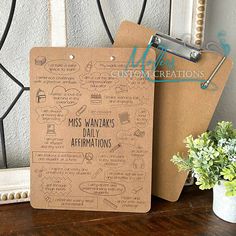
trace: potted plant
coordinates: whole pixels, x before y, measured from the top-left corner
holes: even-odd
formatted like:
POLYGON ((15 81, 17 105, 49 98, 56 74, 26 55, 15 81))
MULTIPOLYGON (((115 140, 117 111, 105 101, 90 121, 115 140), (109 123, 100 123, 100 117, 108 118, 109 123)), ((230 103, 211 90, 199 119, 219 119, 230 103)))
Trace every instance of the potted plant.
POLYGON ((204 133, 195 138, 191 135, 184 140, 185 143, 188 150, 186 157, 178 153, 172 157, 172 162, 177 165, 180 171, 192 171, 193 175, 196 179, 196 183, 201 190, 213 188, 213 212, 219 217, 224 220, 232 223, 236 223, 236 129, 233 128, 233 123, 223 121, 218 123, 213 131, 204 132, 204 133))

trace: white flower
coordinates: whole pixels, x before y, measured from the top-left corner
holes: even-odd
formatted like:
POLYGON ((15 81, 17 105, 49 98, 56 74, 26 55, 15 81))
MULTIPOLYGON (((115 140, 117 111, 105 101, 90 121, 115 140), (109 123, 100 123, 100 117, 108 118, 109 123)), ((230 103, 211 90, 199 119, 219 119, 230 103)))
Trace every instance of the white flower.
POLYGON ((230 156, 229 159, 230 161, 235 162, 236 162, 236 156, 230 156))

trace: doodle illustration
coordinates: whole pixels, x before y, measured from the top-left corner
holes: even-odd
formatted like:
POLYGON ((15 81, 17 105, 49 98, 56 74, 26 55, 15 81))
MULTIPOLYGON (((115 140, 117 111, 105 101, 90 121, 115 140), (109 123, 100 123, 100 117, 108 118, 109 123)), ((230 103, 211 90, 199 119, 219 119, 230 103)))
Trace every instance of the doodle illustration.
POLYGON ((95 172, 91 177, 92 179, 96 179, 98 175, 99 176, 102 172, 103 170, 104 169, 100 168, 96 171, 95 172))
POLYGON ((118 144, 111 148, 110 151, 112 153, 113 153, 121 147, 121 144, 119 142, 118 144))
POLYGON ((123 125, 130 123, 130 116, 128 112, 123 112, 119 114, 120 123, 123 125))
POLYGON ((45 92, 41 89, 39 88, 36 94, 36 102, 38 103, 42 103, 46 102, 46 96, 45 92))
POLYGON ((55 124, 47 124, 47 135, 56 135, 56 134, 55 127, 56 129, 55 124))
POLYGON ((141 131, 140 129, 137 129, 134 133, 135 136, 140 137, 144 137, 145 135, 145 131, 141 131))
POLYGON ((132 189, 132 191, 133 194, 136 194, 142 190, 143 190, 143 187, 141 186, 139 186, 132 189))
POLYGON ((48 203, 52 200, 51 199, 49 196, 45 195, 44 194, 44 198, 47 203, 48 203))
POLYGON ((35 60, 35 65, 37 65, 41 66, 45 64, 46 62, 46 57, 42 56, 38 56, 35 60))
POLYGON ((76 117, 77 115, 78 117, 86 111, 87 107, 87 105, 84 105, 80 107, 76 113, 76 117))
POLYGON ((85 159, 87 162, 87 164, 91 164, 91 160, 92 161, 94 157, 92 153, 86 153, 85 155, 85 159))
POLYGON ((104 197, 103 201, 105 204, 114 209, 117 209, 118 206, 107 199, 105 198, 104 197))
POLYGON ((37 174, 40 179, 43 175, 43 173, 46 169, 43 167, 39 168, 41 169, 35 169, 34 172, 35 173, 37 174))
POLYGON ((86 72, 90 72, 92 70, 93 66, 93 64, 91 60, 86 66, 85 69, 86 72))
POLYGON ((145 167, 145 163, 143 159, 139 157, 140 158, 136 158, 133 162, 133 168, 137 170, 140 169, 144 169, 145 167))
POLYGON ((91 94, 91 98, 90 103, 94 105, 102 104, 102 98, 101 94, 91 94))

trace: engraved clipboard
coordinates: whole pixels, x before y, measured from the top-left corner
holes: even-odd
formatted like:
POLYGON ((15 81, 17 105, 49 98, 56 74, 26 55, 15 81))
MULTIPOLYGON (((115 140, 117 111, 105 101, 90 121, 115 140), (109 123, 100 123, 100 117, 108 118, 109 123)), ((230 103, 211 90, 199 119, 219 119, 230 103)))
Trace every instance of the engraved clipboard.
MULTIPOLYGON (((114 47, 133 47, 131 46, 146 47, 153 40, 153 47, 157 49, 159 55, 158 42, 159 39, 168 41, 166 49, 167 51, 165 57, 170 60, 174 59, 175 63, 175 71, 190 71, 203 72, 203 78, 206 89, 202 89, 200 83, 192 82, 181 82, 167 83, 165 82, 155 83, 154 128, 153 157, 153 172, 152 193, 157 196, 170 201, 177 201, 184 185, 188 173, 180 173, 170 160, 175 153, 179 152, 181 153, 186 151, 183 141, 185 137, 191 134, 195 136, 207 130, 209 124, 221 95, 232 68, 232 60, 214 52, 202 52, 200 60, 198 57, 198 51, 190 47, 185 47, 184 43, 177 40, 170 40, 159 35, 155 31, 125 20, 121 25, 117 33, 115 40, 114 47)), ((165 72, 169 69, 164 66, 159 66, 158 70, 165 72)), ((173 78, 168 79, 173 80, 173 78)))
MULTIPOLYGON (((151 199, 151 179, 153 120, 154 85, 142 77, 141 67, 137 68, 128 67, 127 72, 125 68, 133 49, 129 48, 33 48, 30 55, 31 112, 31 205, 35 208, 128 212, 146 212, 150 209, 151 199)), ((148 60, 155 60, 155 51, 149 51, 148 60)), ((137 57, 141 56, 145 49, 137 49, 137 57)))

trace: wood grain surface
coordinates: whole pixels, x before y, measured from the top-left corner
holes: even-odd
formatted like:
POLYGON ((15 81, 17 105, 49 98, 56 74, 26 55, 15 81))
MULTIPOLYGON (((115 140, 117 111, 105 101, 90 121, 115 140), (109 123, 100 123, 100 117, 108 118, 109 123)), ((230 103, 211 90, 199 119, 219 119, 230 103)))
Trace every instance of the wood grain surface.
POLYGON ((173 235, 202 235, 206 236, 210 235, 231 236, 235 235, 236 231, 236 224, 227 223, 216 217, 212 211, 212 191, 200 191, 193 187, 186 187, 183 192, 178 202, 172 203, 153 197, 152 202, 152 208, 150 212, 146 214, 120 213, 98 212, 74 211, 46 210, 36 210, 31 207, 29 203, 24 203, 12 205, 5 205, 0 207, 1 224, 0 225, 0 234, 5 236, 10 235, 54 235, 58 236, 63 235, 70 236, 77 235, 86 236, 90 235, 94 236, 119 235, 158 235, 162 236, 173 235))

